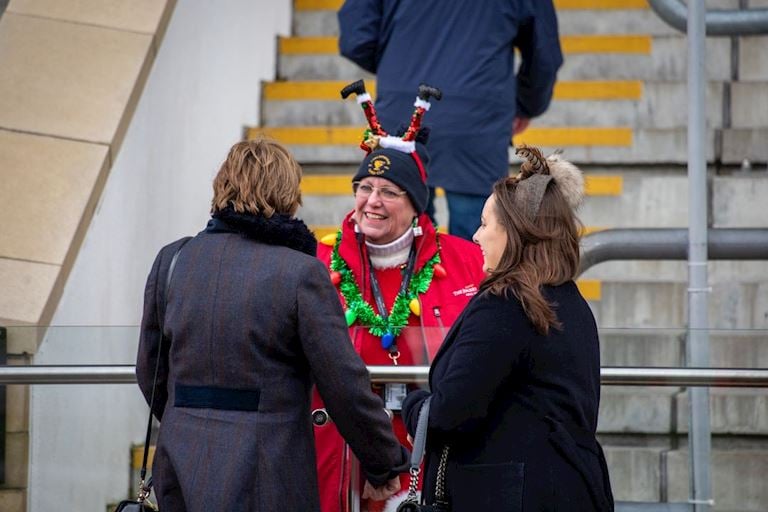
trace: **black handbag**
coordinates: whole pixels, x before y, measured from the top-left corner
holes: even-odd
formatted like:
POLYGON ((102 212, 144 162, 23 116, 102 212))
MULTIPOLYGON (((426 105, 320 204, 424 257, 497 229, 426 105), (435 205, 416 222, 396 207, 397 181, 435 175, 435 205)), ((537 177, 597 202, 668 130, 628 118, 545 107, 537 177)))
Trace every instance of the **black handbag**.
POLYGON ((420 474, 420 467, 423 460, 426 446, 426 440, 430 403, 431 398, 427 398, 419 411, 419 415, 409 470, 410 478, 408 494, 405 499, 397 508, 397 512, 450 512, 450 505, 446 497, 445 488, 445 476, 449 451, 448 445, 443 447, 438 467, 435 492, 435 500, 433 504, 426 504, 418 498, 417 490, 420 474))
MULTIPOLYGON (((136 500, 123 500, 118 505, 115 512, 159 512, 158 507, 149 500, 152 488, 152 478, 146 479, 147 465, 152 423, 152 409, 154 404, 155 394, 162 350, 162 345, 164 340, 163 327, 163 315, 160 314, 160 303, 158 300, 158 321, 160 333, 160 340, 158 346, 158 356, 154 373, 152 391, 149 407, 150 410, 145 439, 138 495, 136 500)), ((179 253, 184 245, 190 238, 186 238, 181 244, 174 254, 172 258, 166 278, 163 301, 167 299, 171 281, 171 277, 177 261, 179 253)), ((165 307, 162 308, 164 313, 165 307)))

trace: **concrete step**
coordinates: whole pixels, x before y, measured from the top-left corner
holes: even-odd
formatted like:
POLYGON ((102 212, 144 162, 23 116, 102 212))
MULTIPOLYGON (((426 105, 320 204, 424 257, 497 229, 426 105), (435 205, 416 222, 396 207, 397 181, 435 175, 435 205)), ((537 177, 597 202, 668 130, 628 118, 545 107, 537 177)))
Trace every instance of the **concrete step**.
MULTIPOLYGON (((686 365, 685 348, 686 329, 636 329, 628 328, 622 329, 600 328, 601 350, 601 365, 608 366, 673 367, 686 365)), ((768 330, 713 329, 709 331, 710 353, 710 366, 729 368, 768 368, 768 330)))
MULTIPOLYGON (((598 427, 598 433, 615 435, 620 434, 655 435, 666 434, 688 434, 688 394, 685 389, 669 387, 625 387, 605 386, 602 388, 598 427)), ((765 437, 768 433, 768 389, 735 389, 713 388, 710 391, 710 423, 712 433, 716 435, 729 435, 765 437)))
MULTIPOLYGON (((683 343, 685 331, 681 329, 636 329, 628 328, 622 329, 602 328, 600 332, 601 366, 673 367, 682 365, 684 361, 684 347, 683 343)), ((645 388, 634 388, 634 391, 640 391, 645 388)), ((618 389, 609 386, 607 390, 618 389)))
MULTIPOLYGON (((664 228, 682 228, 688 224, 688 186, 685 168, 679 167, 625 169, 621 167, 600 168, 588 166, 583 168, 586 176, 587 195, 579 213, 582 222, 593 229, 608 228, 641 228, 650 226, 664 228)), ((761 205, 764 197, 768 197, 768 181, 764 173, 740 174, 729 176, 716 176, 712 178, 712 202, 711 213, 714 227, 766 227, 761 205)), ((304 205, 298 214, 310 225, 336 225, 353 206, 350 190, 351 177, 356 169, 356 163, 323 168, 306 165, 302 186, 304 205)), ((647 280, 668 281, 679 281, 686 275, 685 262, 637 261, 605 262, 588 271, 585 277, 607 280, 626 280, 632 276, 644 276, 647 280)), ((768 273, 768 262, 737 262, 717 261, 710 263, 710 277, 716 281, 731 280, 762 280, 768 273)), ((438 193, 437 202, 437 214, 439 223, 444 226, 447 222, 444 199, 438 193)), ((362 152, 355 148, 358 161, 362 158, 362 152)), ((514 173, 519 169, 513 166, 510 170, 514 173)))
POLYGON ((598 432, 602 434, 640 434, 645 435, 674 433, 674 427, 677 417, 675 409, 676 401, 676 395, 681 389, 668 387, 626 387, 604 386, 601 391, 601 398, 598 425, 598 432))
MULTIPOLYGON (((687 319, 687 282, 678 282, 602 281, 600 285, 600 300, 589 301, 599 326, 603 328, 615 327, 620 328, 646 328, 653 327, 664 328, 685 327, 687 319)), ((713 329, 768 329, 768 280, 741 282, 710 282, 712 291, 709 297, 709 326, 713 329)), ((687 278, 684 273, 679 279, 687 278)))
MULTIPOLYGON (((606 6, 605 2, 593 2, 580 8, 570 8, 566 5, 558 6, 558 27, 561 34, 635 34, 668 35, 675 34, 675 29, 663 22, 648 6, 644 1, 628 2, 606 6)), ((301 10, 297 8, 294 13, 293 24, 293 34, 297 36, 338 36, 339 29, 336 9, 323 9, 301 10)))
MULTIPOLYGON (((588 36, 562 36, 565 63, 557 75, 560 80, 649 80, 686 82, 687 77, 687 53, 686 40, 677 36, 634 36, 592 35, 588 36)), ((282 80, 351 80, 370 76, 346 59, 338 54, 337 41, 332 37, 312 38, 281 38, 278 65, 278 77, 282 80)), ((708 79, 715 81, 725 81, 731 79, 731 41, 725 38, 709 38, 706 44, 707 57, 706 62, 708 79)), ((750 70, 748 80, 768 80, 760 77, 768 74, 768 64, 758 61, 759 57, 751 42, 745 48, 739 47, 738 60, 745 66, 758 66, 758 70, 750 70)), ((766 38, 760 38, 764 44, 766 38)))
POLYGON ((661 466, 662 454, 665 449, 660 447, 632 447, 612 446, 603 444, 607 464, 615 501, 634 501, 657 502, 661 500, 662 478, 661 466))
MULTIPOLYGON (((768 80, 768 59, 766 59, 764 51, 768 37, 764 36, 752 36, 738 38, 738 59, 739 79, 750 81, 764 81, 768 80)), ((752 0, 753 3, 757 0, 752 0)), ((763 6, 768 8, 768 5, 763 6)))
MULTIPOLYGON (((625 126, 600 127, 590 126, 571 126, 567 127, 533 126, 515 139, 516 144, 525 143, 541 147, 547 154, 565 148, 568 159, 579 164, 663 164, 687 162, 687 130, 683 128, 658 129, 654 128, 635 129, 625 126)), ((252 128, 248 132, 248 137, 252 138, 263 133, 286 144, 301 163, 331 163, 335 164, 360 162, 360 151, 358 147, 364 127, 362 123, 355 126, 291 126, 252 128)), ((715 130, 708 130, 705 150, 708 161, 713 161, 716 147, 715 130)), ((510 149, 510 162, 514 161, 513 149, 510 149)), ((755 162, 762 161, 755 157, 755 162)), ((753 148, 752 153, 759 151, 753 148)))
MULTIPOLYGON (((638 128, 682 128, 687 126, 687 84, 682 82, 644 82, 633 80, 587 81, 562 81, 557 84, 552 104, 546 113, 535 121, 535 126, 546 127, 571 126, 632 126, 638 128)), ((352 125, 365 122, 359 107, 354 100, 341 101, 339 92, 346 82, 340 81, 303 81, 299 82, 273 82, 265 84, 263 95, 262 126, 285 126, 352 125)), ((768 115, 768 104, 768 83, 735 83, 732 98, 736 109, 731 124, 736 127, 759 128, 768 115), (758 103, 751 111, 748 105, 753 101, 758 103)), ((722 128, 724 89, 723 82, 711 82, 707 91, 707 117, 709 127, 722 128)), ((368 81, 367 89, 375 98, 375 81, 368 81)))
MULTIPOLYGON (((603 386, 598 431, 607 434, 635 433, 640 434, 687 433, 687 393, 685 389, 672 387, 634 387, 603 386)), ((685 330, 679 329, 601 329, 601 366, 685 367, 685 330)), ((713 434, 768 435, 768 389, 741 389, 711 388, 711 422, 713 434)), ((768 368, 768 331, 710 330, 710 363, 712 367, 739 368, 768 368)))
MULTIPOLYGON (((338 196, 346 201, 352 194, 352 178, 356 170, 356 166, 340 167, 338 174, 314 174, 305 172, 300 185, 302 196, 318 195, 323 196, 338 196)), ((599 196, 618 196, 622 194, 624 180, 622 175, 599 174, 590 174, 585 177, 584 188, 586 197, 599 196)), ((437 188, 437 198, 444 195, 442 189, 437 188)))
MULTIPOLYGON (((554 4, 558 18, 559 31, 564 34, 577 33, 628 33, 673 34, 675 30, 661 20, 649 7, 647 0, 555 0, 554 4)), ((338 35, 338 28, 336 14, 344 0, 295 0, 294 5, 294 34, 307 36, 316 35, 338 35)), ((708 9, 736 9, 740 7, 738 0, 706 0, 705 4, 708 9)), ((752 0, 753 7, 759 7, 759 0, 752 0)))
POLYGON ((27 509, 26 504, 26 490, 24 489, 2 488, 4 489, 0 489, 0 509, 4 512, 26 512, 27 509))
MULTIPOLYGON (((657 446, 611 446, 603 443, 614 495, 616 501, 675 502, 686 502, 688 498, 688 455, 687 450, 657 446)), ((764 476, 768 470, 768 451, 766 447, 759 446, 751 449, 712 449, 712 482, 715 505, 712 510, 734 512, 763 512, 768 509, 768 488, 765 484, 764 476)))
MULTIPOLYGON (((742 389, 710 388, 710 426, 713 434, 756 435, 768 436, 768 389, 742 389)), ((678 433, 688 433, 688 393, 681 393, 676 396, 677 429, 678 433)), ((763 344, 768 349, 768 338, 763 340, 763 344)), ((755 364, 748 367, 759 366, 755 364)), ((765 363, 761 367, 766 368, 765 363)))
MULTIPOLYGON (((564 10, 583 9, 648 9, 647 0, 553 0, 553 4, 556 10, 560 11, 564 10)), ((294 0, 294 8, 296 11, 315 10, 336 10, 340 9, 345 0, 294 0)), ((735 0, 707 0, 706 5, 710 6, 714 4, 718 5, 724 2, 732 2, 735 0)))
MULTIPOLYGON (((320 237, 331 232, 335 232, 339 222, 353 207, 353 201, 351 195, 351 178, 356 170, 355 166, 340 167, 339 171, 344 170, 344 174, 314 174, 306 171, 301 184, 303 203, 298 214, 313 230, 320 237)), ((598 198, 616 197, 621 194, 623 181, 622 176, 603 174, 586 177, 586 194, 588 198, 598 198)), ((448 222, 447 215, 447 208, 442 189, 437 189, 436 200, 436 215, 439 225, 446 226, 448 222)), ((587 226, 585 234, 602 228, 602 226, 587 226)))
MULTIPOLYGON (((722 144, 723 150, 721 159, 723 163, 730 164, 738 164, 746 159, 760 166, 764 171, 766 162, 768 162, 768 144, 765 143, 768 139, 768 127, 761 128, 738 128, 726 129, 722 131, 722 144)), ((755 107, 758 109, 763 107, 755 107)))
MULTIPOLYGON (((652 165, 685 164, 687 160, 687 129, 682 127, 674 128, 634 128, 627 126, 598 127, 594 126, 538 126, 534 125, 515 139, 515 144, 526 143, 541 147, 547 154, 559 149, 565 149, 569 160, 582 165, 652 165)), ((360 161, 360 151, 358 147, 364 127, 364 123, 354 126, 305 126, 255 127, 249 129, 247 135, 250 139, 263 133, 286 144, 302 164, 350 164, 360 161)), ((768 138, 768 128, 762 129, 741 129, 707 130, 704 151, 708 162, 715 162, 716 148, 722 162, 728 164, 739 164, 745 159, 751 161, 755 169, 765 170, 768 159, 768 145, 763 144, 768 138)), ((510 162, 516 161, 511 148, 510 162)))
MULTIPOLYGON (((740 449, 720 450, 712 449, 711 473, 713 497, 715 502, 714 511, 751 512, 765 512, 768 508, 768 487, 765 482, 768 474, 768 449, 740 449)), ((666 484, 669 501, 687 501, 689 490, 689 466, 687 450, 674 450, 666 453, 666 484)))
MULTIPOLYGON (((353 125, 362 119, 360 108, 354 100, 341 101, 339 92, 347 83, 343 81, 290 81, 266 83, 263 90, 262 115, 262 125, 269 126, 292 125, 353 125)), ((631 112, 638 109, 633 106, 643 98, 643 83, 639 81, 563 81, 556 83, 552 107, 561 103, 560 110, 564 110, 565 115, 555 113, 541 121, 553 125, 569 117, 579 121, 573 124, 592 125, 631 124, 635 119, 631 112), (611 108, 604 108, 606 100, 610 102, 611 108)), ((369 81, 366 85, 367 90, 375 99, 375 81, 369 81)))

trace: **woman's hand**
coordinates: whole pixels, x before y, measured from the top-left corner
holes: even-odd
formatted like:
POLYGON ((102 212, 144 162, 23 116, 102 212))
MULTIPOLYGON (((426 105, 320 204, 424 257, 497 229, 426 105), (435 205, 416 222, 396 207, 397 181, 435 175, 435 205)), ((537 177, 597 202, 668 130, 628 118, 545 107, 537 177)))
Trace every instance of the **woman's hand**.
POLYGON ((385 484, 377 488, 373 486, 370 482, 366 481, 364 487, 362 498, 365 499, 371 499, 377 501, 382 501, 387 499, 396 493, 401 489, 400 481, 399 477, 394 477, 385 484))

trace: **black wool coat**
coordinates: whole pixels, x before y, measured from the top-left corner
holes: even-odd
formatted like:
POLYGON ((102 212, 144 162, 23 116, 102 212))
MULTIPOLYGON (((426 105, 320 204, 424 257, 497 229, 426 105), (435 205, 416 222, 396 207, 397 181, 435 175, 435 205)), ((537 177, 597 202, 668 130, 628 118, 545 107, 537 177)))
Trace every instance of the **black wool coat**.
POLYGON ((149 403, 155 366, 159 354, 160 366, 154 413, 161 421, 152 475, 161 510, 174 512, 219 510, 228 512, 319 511, 319 502, 310 405, 310 389, 315 382, 333 420, 360 460, 365 475, 374 483, 383 483, 407 466, 407 455, 396 439, 380 398, 372 393, 367 370, 350 343, 346 324, 335 290, 322 263, 314 257, 316 242, 304 224, 297 220, 273 216, 269 221, 225 211, 212 220, 207 229, 188 241, 179 253, 167 299, 163 292, 171 258, 181 242, 175 242, 160 250, 147 281, 137 368, 138 383, 149 403), (160 350, 160 315, 163 319, 164 345, 160 350))
MULTIPOLYGON (((524 313, 521 304, 512 294, 506 298, 483 292, 474 297, 447 336, 431 367, 429 380, 431 390, 425 487, 429 500, 434 496, 436 472, 442 446, 451 446, 446 481, 453 512, 492 510, 499 512, 536 511, 613 511, 613 499, 602 449, 595 439, 600 391, 600 366, 598 333, 592 313, 573 281, 556 287, 544 287, 545 297, 553 304, 563 330, 551 329, 548 337, 538 334, 524 313)), ((430 393, 420 390, 407 395, 403 410, 408 430, 413 435, 421 406, 430 393)))

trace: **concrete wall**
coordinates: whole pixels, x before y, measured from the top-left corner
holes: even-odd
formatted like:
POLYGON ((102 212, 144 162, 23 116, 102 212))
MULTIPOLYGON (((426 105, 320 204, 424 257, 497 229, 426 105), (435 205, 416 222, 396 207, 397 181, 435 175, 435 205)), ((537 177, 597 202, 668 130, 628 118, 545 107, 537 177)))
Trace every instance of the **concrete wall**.
MULTIPOLYGON (((273 79, 276 35, 290 31, 290 0, 230 0, 226 2, 207 1, 178 2, 145 88, 64 291, 50 328, 34 359, 34 364, 83 363, 133 363, 136 349, 136 326, 140 321, 144 282, 158 248, 176 238, 199 231, 206 222, 210 196, 210 182, 230 146, 242 137, 243 126, 257 124, 261 81, 273 79)), ((41 386, 31 388, 29 490, 28 511, 52 510, 60 502, 80 511, 104 512, 106 504, 126 497, 130 472, 129 451, 131 443, 142 441, 146 409, 135 386, 41 386)))

